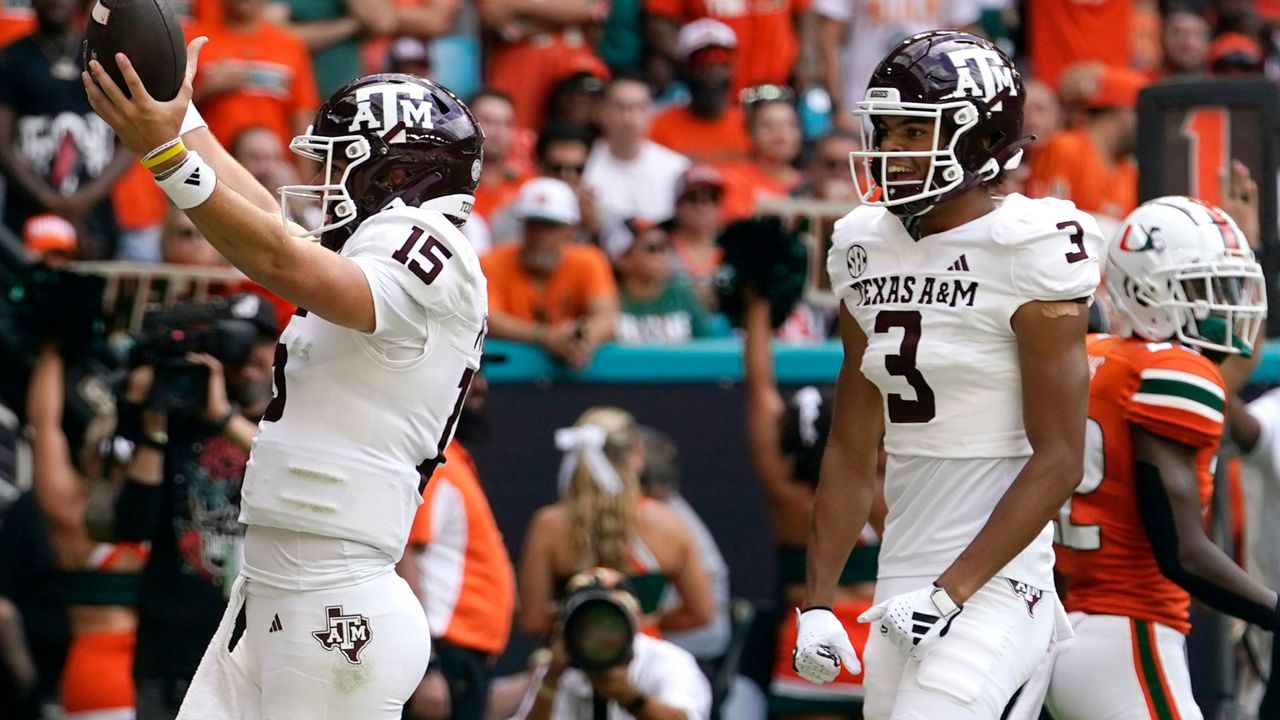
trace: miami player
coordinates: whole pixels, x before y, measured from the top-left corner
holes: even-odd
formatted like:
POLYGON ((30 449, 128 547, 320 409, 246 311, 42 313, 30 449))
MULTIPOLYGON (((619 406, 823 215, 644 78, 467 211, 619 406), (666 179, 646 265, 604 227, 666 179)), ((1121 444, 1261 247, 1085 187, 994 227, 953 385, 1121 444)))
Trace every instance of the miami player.
POLYGON ((1143 204, 1127 217, 1108 248, 1105 276, 1117 335, 1093 335, 1088 342, 1091 377, 1084 479, 1055 522, 1056 565, 1065 582, 1065 601, 1076 637, 1057 654, 1046 703, 1056 720, 1198 719, 1202 716, 1192 696, 1185 645, 1190 597, 1270 631, 1280 628, 1276 593, 1254 581, 1205 536, 1203 514, 1212 492, 1212 465, 1222 437, 1226 392, 1217 364, 1230 355, 1247 355, 1266 312, 1263 274, 1236 223, 1216 206, 1185 197, 1162 197, 1143 204))
POLYGON ((868 515, 875 488, 877 451, 882 430, 888 459, 883 478, 887 511, 873 608, 859 618, 873 626, 866 648, 864 717, 874 720, 996 720, 1047 653, 1065 620, 1053 590, 1052 518, 1080 479, 1087 396, 1086 305, 1099 281, 1097 254, 1103 244, 1095 222, 1067 201, 1009 196, 997 203, 990 190, 1021 158, 1024 93, 1020 76, 1008 57, 987 41, 965 33, 940 31, 911 36, 890 52, 877 68, 855 113, 864 120, 864 150, 850 154, 863 205, 837 223, 827 264, 832 287, 841 300, 840 323, 845 352, 808 542, 806 609, 800 616, 793 663, 801 677, 827 683, 845 669, 856 674, 859 661, 831 606, 840 572, 868 515))
POLYGON ((442 460, 479 361, 485 332, 486 284, 472 248, 458 230, 472 208, 484 135, 467 107, 444 87, 410 75, 390 74, 356 78, 322 104, 310 129, 290 144, 295 153, 320 162, 320 184, 282 187, 283 219, 308 217, 297 206, 311 206, 311 226, 281 223, 281 209, 213 139, 188 103, 201 38, 189 45, 188 75, 175 101, 157 102, 149 96, 127 59, 118 58, 130 92, 127 98, 94 60, 83 80, 93 107, 156 176, 157 182, 221 253, 250 277, 300 307, 276 346, 273 395, 254 444, 243 484, 244 561, 224 618, 199 667, 177 717, 216 720, 312 717, 396 720, 428 667, 430 635, 422 607, 392 567, 401 556, 421 494, 418 480, 442 460))

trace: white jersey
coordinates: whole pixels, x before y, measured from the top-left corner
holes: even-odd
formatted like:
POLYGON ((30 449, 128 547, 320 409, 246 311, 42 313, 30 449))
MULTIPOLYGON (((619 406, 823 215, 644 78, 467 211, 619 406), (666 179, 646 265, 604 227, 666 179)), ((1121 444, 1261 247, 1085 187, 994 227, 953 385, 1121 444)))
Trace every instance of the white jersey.
POLYGON ((364 222, 346 242, 340 253, 354 261, 367 278, 375 304, 376 328, 371 334, 345 328, 299 309, 281 336, 274 364, 275 396, 264 417, 247 466, 243 489, 241 521, 247 524, 298 531, 365 543, 386 553, 394 562, 402 553, 416 509, 422 503, 418 466, 440 458, 453 433, 466 390, 479 366, 487 318, 487 286, 474 251, 459 231, 439 212, 404 207, 383 211, 364 222))
MULTIPOLYGON (((1010 322, 1015 311, 1027 302, 1090 298, 1099 282, 1099 256, 1104 246, 1095 221, 1068 201, 1049 198, 1032 200, 1014 193, 1003 200, 993 212, 951 230, 914 240, 889 210, 862 205, 836 223, 827 267, 832 287, 868 338, 860 371, 880 389, 885 405, 885 447, 890 456, 884 489, 889 510, 879 563, 881 577, 929 576, 943 571, 977 534, 1031 452, 1024 428, 1017 341, 1010 322)), ((1049 587, 1052 562, 1051 525, 1007 570, 1010 576, 1049 587)))

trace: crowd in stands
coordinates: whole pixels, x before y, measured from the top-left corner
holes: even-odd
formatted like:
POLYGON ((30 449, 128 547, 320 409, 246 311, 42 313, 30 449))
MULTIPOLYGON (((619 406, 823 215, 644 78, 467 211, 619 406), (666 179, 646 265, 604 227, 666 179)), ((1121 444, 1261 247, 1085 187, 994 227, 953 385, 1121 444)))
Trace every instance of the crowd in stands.
MULTIPOLYGON (((287 149, 328 95, 355 76, 403 71, 437 79, 463 96, 486 134, 483 171, 465 234, 479 252, 489 288, 489 337, 535 344, 568 368, 584 368, 604 343, 669 344, 745 331, 750 409, 745 441, 771 509, 778 552, 780 603, 795 603, 803 580, 804 539, 816 476, 815 423, 828 421, 819 391, 784 400, 774 381, 768 341, 815 342, 834 336, 833 313, 801 303, 784 323, 768 322, 769 306, 756 297, 738 317, 726 318, 716 292, 723 251, 716 238, 729 223, 760 214, 761 203, 825 201, 850 209, 859 201, 848 156, 866 141, 851 113, 877 61, 905 35, 936 28, 962 28, 991 38, 1019 62, 1026 85, 1026 158, 997 191, 1069 198, 1109 229, 1138 205, 1135 103, 1142 87, 1169 79, 1249 75, 1280 79, 1280 1, 1227 0, 475 0, 172 0, 190 37, 209 36, 194 82, 194 100, 216 137, 271 192, 316 174, 315 166, 287 149)), ((91 540, 92 501, 73 481, 113 474, 81 462, 78 452, 104 439, 87 432, 72 438, 53 475, 37 458, 35 495, 0 510, 0 547, 52 534, 51 557, 0 557, 0 647, 5 644, 12 606, 42 606, 48 568, 79 574, 70 623, 49 622, 31 638, 30 670, 3 676, 3 698, 23 698, 26 718, 57 697, 69 712, 99 708, 103 698, 86 696, 93 659, 138 650, 132 678, 116 678, 104 702, 135 704, 140 719, 172 717, 219 616, 240 527, 233 520, 253 421, 269 410, 271 342, 295 309, 261 290, 239 283, 227 302, 253 304, 254 347, 241 358, 212 360, 207 404, 196 427, 161 427, 132 399, 118 413, 137 440, 130 462, 115 467, 117 527, 110 548, 91 540), (104 572, 145 568, 139 585, 103 584, 104 572), (61 683, 37 671, 64 666, 61 683)), ((466 445, 483 430, 483 394, 473 390, 442 478, 431 482, 400 571, 422 595, 443 673, 429 674, 405 711, 412 717, 550 717, 555 693, 582 695, 583 682, 548 657, 530 673, 489 686, 488 672, 514 630, 542 637, 554 628, 564 581, 589 566, 610 567, 628 576, 643 629, 683 646, 704 669, 712 668, 728 643, 728 578, 723 557, 675 483, 675 445, 619 408, 593 408, 577 422, 603 432, 616 489, 576 465, 562 476, 562 500, 537 512, 517 557, 509 559, 466 445), (448 575, 459 553, 480 553, 465 578, 448 575)), ((111 260, 231 269, 90 109, 80 80, 80 49, 90 0, 4 0, 0 10, 0 203, 4 227, 46 265, 111 260)), ((856 681, 814 707, 788 670, 790 624, 782 622, 770 707, 785 717, 857 717, 856 681)), ((870 603, 877 529, 868 525, 842 581, 841 612, 856 614, 870 603)), ((60 359, 43 355, 30 385, 29 415, 56 427, 63 393, 60 359)), ((725 699, 706 688, 680 687, 667 700, 700 718, 725 699)), ((663 703, 663 685, 651 676, 650 698, 663 703)))

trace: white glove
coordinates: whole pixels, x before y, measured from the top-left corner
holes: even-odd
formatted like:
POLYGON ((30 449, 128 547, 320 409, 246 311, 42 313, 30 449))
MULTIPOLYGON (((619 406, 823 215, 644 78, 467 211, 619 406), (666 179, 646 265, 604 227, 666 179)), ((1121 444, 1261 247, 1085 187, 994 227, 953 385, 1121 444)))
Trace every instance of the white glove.
POLYGON ((953 602, 945 590, 934 584, 918 590, 896 596, 874 606, 859 616, 858 621, 864 623, 880 620, 882 633, 910 657, 916 660, 923 660, 932 650, 938 639, 946 635, 955 617, 962 611, 963 607, 953 602))
POLYGON ((829 609, 813 608, 802 612, 797 607, 797 638, 793 654, 793 670, 801 677, 815 684, 821 684, 833 681, 839 674, 842 666, 853 675, 860 674, 862 666, 843 626, 837 617, 829 609))

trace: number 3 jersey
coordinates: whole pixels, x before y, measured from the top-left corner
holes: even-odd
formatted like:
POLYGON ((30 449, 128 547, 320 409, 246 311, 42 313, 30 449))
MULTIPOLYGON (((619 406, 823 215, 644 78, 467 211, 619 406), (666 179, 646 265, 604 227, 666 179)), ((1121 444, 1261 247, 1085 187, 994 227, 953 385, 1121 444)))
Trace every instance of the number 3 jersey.
POLYGON ((1066 584, 1065 605, 1069 611, 1122 616, 1161 623, 1187 634, 1189 594, 1161 574, 1139 511, 1131 433, 1131 425, 1194 449, 1202 505, 1209 501, 1213 485, 1211 466, 1223 433, 1225 390, 1218 368, 1204 356, 1184 346, 1096 334, 1088 342, 1091 375, 1085 477, 1055 523, 1056 565, 1066 584))
POLYGON ((451 437, 469 382, 479 366, 487 317, 487 286, 474 251, 459 231, 440 213, 407 207, 382 211, 361 224, 340 251, 364 272, 374 301, 377 325, 371 334, 339 326, 301 309, 290 321, 276 350, 274 399, 265 414, 249 460, 244 481, 241 519, 245 524, 292 530, 365 543, 399 559, 421 498, 418 466, 441 456, 451 437))
MULTIPOLYGON (((939 575, 973 540, 1032 452, 1024 428, 1018 345, 1010 320, 1019 308, 1030 301, 1067 301, 1090 298, 1099 282, 1098 257, 1103 245, 1095 220, 1059 199, 1031 199, 1015 194, 1004 198, 994 211, 955 228, 914 240, 898 218, 883 208, 859 207, 836 224, 827 265, 832 288, 868 339, 860 370, 881 391, 885 414, 885 448, 889 455, 884 490, 889 509, 880 556, 879 577, 923 577, 939 575)), ((1000 573, 1044 588, 1052 588, 1051 528, 1048 523, 1039 537, 1000 573)))

